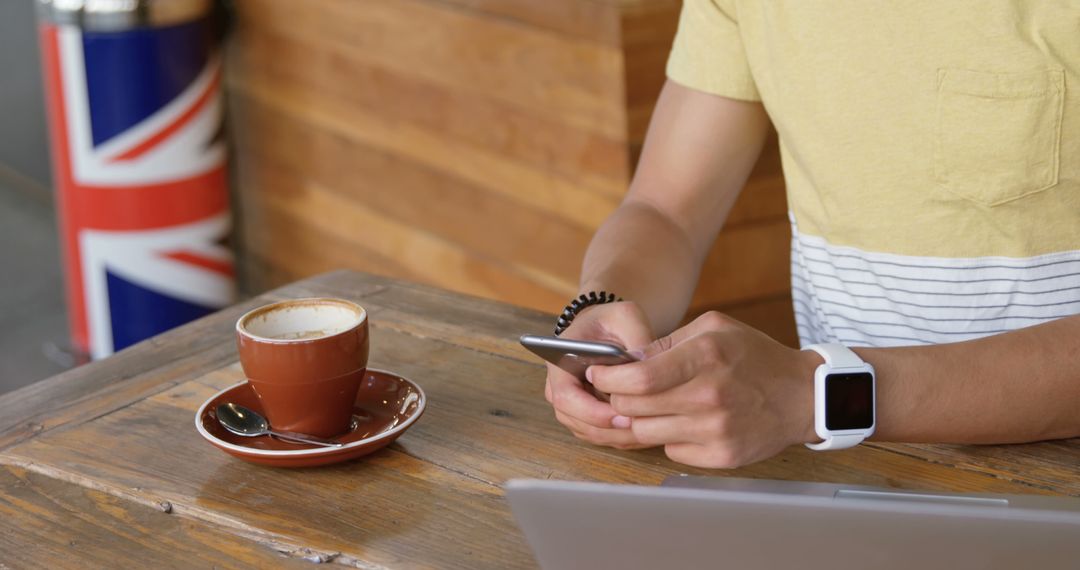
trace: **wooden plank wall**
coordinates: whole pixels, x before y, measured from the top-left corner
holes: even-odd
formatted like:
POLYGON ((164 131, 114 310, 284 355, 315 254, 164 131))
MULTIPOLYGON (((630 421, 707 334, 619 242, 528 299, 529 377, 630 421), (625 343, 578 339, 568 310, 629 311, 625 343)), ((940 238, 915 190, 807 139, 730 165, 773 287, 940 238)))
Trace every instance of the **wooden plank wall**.
MULTIPOLYGON (((325 270, 347 267, 433 284, 449 289, 554 312, 575 292, 580 262, 591 235, 624 195, 659 88, 680 5, 676 0, 236 0, 237 24, 228 49, 227 79, 244 276, 252 293, 325 270)), ((774 145, 765 153, 711 255, 694 302, 695 312, 718 307, 757 325, 785 342, 793 342, 788 275, 788 227, 779 162, 774 145)))

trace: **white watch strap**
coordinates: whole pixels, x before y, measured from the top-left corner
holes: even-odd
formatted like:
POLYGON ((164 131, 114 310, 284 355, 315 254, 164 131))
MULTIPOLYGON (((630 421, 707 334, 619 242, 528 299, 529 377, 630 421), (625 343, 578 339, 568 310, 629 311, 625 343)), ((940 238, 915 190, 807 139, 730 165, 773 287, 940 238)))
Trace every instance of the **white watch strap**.
POLYGON ((863 366, 865 363, 861 358, 850 349, 840 344, 832 343, 827 344, 816 344, 807 347, 802 350, 811 350, 817 353, 823 357, 826 364, 833 368, 855 368, 863 366))
POLYGON ((806 443, 805 446, 813 450, 836 450, 849 448, 857 445, 864 441, 865 436, 861 435, 842 435, 840 436, 831 436, 827 439, 818 443, 806 443))

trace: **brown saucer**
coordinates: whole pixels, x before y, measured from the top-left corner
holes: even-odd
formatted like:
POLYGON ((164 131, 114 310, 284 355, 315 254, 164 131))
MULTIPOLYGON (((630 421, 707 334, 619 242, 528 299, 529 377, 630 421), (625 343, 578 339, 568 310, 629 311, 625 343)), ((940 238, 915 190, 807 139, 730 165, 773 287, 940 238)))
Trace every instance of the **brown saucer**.
POLYGON ((218 422, 215 411, 219 404, 230 402, 242 405, 264 415, 259 399, 248 382, 243 382, 225 389, 208 399, 198 410, 195 417, 195 425, 200 435, 213 445, 231 455, 250 462, 279 467, 309 467, 341 462, 369 454, 391 443, 421 416, 426 406, 426 398, 422 389, 412 381, 390 372, 368 368, 354 406, 352 428, 347 432, 331 439, 345 443, 342 447, 326 447, 286 442, 269 436, 243 437, 229 432, 218 422))

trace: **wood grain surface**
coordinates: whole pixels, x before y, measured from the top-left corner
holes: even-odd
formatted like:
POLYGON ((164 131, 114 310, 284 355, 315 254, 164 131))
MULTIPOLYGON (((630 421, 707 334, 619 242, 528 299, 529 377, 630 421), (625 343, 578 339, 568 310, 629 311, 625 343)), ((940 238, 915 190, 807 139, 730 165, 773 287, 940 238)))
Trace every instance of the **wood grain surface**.
POLYGON ((546 331, 553 317, 526 309, 387 278, 342 271, 299 282, 139 344, 110 358, 0 398, 0 562, 12 567, 39 567, 76 551, 91 565, 112 548, 124 550, 116 560, 179 565, 207 560, 226 567, 294 563, 298 557, 364 568, 532 568, 532 558, 509 513, 500 487, 508 478, 525 477, 654 484, 671 474, 689 473, 879 485, 908 489, 1080 495, 1080 440, 1009 446, 864 445, 849 451, 822 454, 795 447, 768 461, 720 474, 673 464, 657 450, 626 452, 590 446, 577 441, 557 423, 542 396, 544 368, 516 343, 519 333, 546 331), (396 371, 418 382, 428 394, 429 407, 423 418, 393 445, 365 459, 323 468, 284 470, 251 465, 225 455, 200 439, 192 424, 196 408, 211 395, 241 378, 233 343, 233 322, 247 308, 274 300, 320 295, 355 299, 369 311, 372 329, 372 366, 396 371))
MULTIPOLYGON (((238 202, 241 260, 247 291, 256 292, 341 266, 396 277, 546 311, 557 311, 576 293, 581 262, 590 237, 625 195, 660 88, 682 1, 676 0, 371 0, 359 4, 351 0, 237 0, 235 29, 228 45, 226 72, 238 202)), ((765 151, 705 265, 691 312, 717 309, 769 319, 753 323, 789 345, 797 342, 792 313, 743 310, 789 295, 788 226, 782 174, 775 137, 765 151)))
POLYGON ((171 506, 166 503, 150 506, 131 501, 109 493, 18 467, 8 466, 0 468, 0 568, 139 568, 144 567, 185 569, 198 567, 227 569, 262 568, 308 568, 309 564, 299 558, 287 557, 256 543, 211 525, 183 517, 161 516, 171 506))

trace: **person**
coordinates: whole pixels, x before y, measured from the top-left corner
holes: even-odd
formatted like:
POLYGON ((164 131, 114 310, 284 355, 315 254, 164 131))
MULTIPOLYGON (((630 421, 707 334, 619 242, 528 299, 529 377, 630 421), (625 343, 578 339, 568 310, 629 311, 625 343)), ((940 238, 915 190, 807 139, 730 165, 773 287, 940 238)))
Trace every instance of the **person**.
POLYGON ((814 371, 823 361, 816 352, 790 348, 723 314, 708 312, 680 328, 704 258, 759 154, 772 123, 778 133, 792 229, 791 273, 793 305, 801 344, 840 343, 877 369, 876 439, 895 442, 1012 443, 1080 436, 1080 234, 1080 3, 1013 0, 818 2, 742 0, 686 0, 661 91, 628 195, 596 232, 584 259, 580 290, 615 292, 626 301, 594 304, 578 312, 561 336, 614 342, 638 352, 641 362, 588 369, 593 389, 611 394, 606 402, 571 375, 549 365, 546 392, 559 421, 586 442, 623 449, 659 446, 676 462, 707 468, 731 468, 770 458, 790 445, 819 441, 814 428, 814 371))

